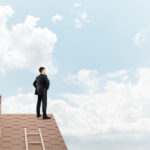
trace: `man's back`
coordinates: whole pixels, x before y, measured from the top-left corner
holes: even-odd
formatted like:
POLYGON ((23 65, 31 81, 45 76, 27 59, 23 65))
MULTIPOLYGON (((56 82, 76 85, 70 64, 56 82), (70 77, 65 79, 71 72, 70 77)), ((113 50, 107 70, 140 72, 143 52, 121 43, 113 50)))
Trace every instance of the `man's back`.
POLYGON ((35 94, 42 95, 43 94, 47 94, 47 90, 49 89, 49 83, 50 85, 49 79, 48 79, 46 74, 41 74, 37 76, 33 84, 36 89, 35 92, 35 94))

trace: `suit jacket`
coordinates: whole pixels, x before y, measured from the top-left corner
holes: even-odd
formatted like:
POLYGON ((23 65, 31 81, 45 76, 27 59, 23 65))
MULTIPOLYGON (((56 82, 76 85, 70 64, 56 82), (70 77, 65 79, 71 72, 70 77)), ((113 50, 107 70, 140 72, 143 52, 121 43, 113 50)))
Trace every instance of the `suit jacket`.
POLYGON ((50 83, 50 82, 46 74, 41 74, 37 76, 33 83, 34 88, 35 86, 35 90, 34 94, 37 95, 42 95, 45 94, 43 95, 47 94, 47 90, 49 89, 50 83))

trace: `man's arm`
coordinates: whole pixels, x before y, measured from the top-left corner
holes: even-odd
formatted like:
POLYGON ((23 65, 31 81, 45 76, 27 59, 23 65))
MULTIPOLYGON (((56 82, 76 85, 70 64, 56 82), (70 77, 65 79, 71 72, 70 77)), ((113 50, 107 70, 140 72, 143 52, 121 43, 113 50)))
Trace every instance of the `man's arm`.
POLYGON ((34 82, 33 81, 33 85, 36 89, 36 78, 34 82))
POLYGON ((48 91, 50 84, 50 82, 46 74, 45 77, 45 85, 48 91))

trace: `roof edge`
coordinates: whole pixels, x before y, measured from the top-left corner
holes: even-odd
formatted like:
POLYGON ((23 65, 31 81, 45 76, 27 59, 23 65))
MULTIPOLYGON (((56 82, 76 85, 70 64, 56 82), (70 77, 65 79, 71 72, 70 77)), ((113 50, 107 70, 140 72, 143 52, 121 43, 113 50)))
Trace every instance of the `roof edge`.
POLYGON ((1 113, 1 103, 2 99, 1 101, 2 95, 0 95, 0 115, 1 113))

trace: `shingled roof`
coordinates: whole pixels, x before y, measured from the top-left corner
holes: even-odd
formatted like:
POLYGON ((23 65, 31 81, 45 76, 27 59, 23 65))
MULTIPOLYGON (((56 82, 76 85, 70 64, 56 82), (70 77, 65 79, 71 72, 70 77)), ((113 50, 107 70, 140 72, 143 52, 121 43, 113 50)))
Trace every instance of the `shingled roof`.
POLYGON ((36 114, 1 114, 1 95, 0 98, 0 150, 67 150, 67 148, 56 121, 53 114, 48 114, 51 118, 52 119, 44 120, 41 118, 36 118, 36 114))

